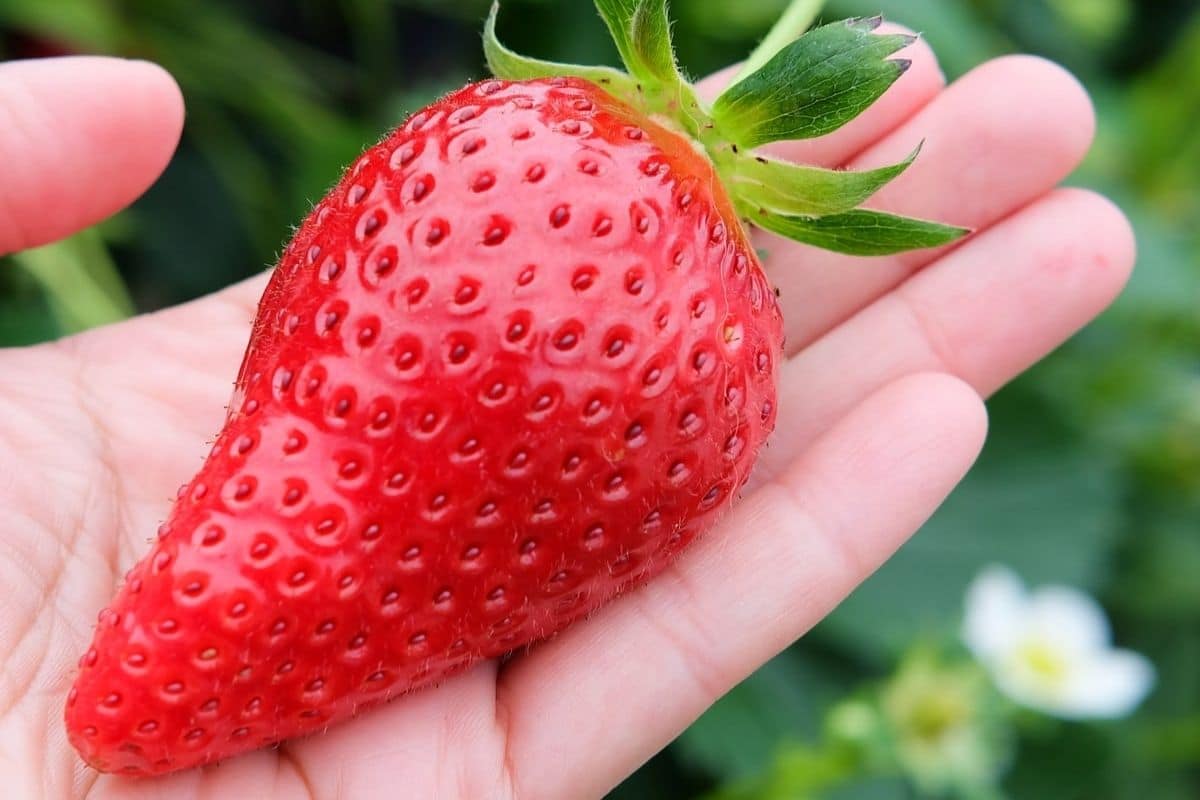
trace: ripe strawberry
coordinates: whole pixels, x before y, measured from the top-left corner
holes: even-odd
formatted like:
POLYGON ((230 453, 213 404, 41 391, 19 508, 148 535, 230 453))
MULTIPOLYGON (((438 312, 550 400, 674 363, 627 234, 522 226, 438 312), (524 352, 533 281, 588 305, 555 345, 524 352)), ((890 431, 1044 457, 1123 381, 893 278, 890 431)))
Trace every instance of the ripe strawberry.
MULTIPOLYGON (((755 109, 744 105, 722 125, 719 100, 709 124, 689 90, 646 68, 652 56, 626 57, 642 85, 615 71, 546 67, 585 76, 530 78, 540 66, 506 52, 490 37, 489 54, 497 71, 531 79, 470 85, 425 109, 365 153, 309 216, 286 249, 261 302, 226 424, 203 468, 183 490, 150 553, 133 568, 99 624, 66 707, 70 741, 97 769, 150 775, 196 765, 326 726, 357 711, 548 635, 659 570, 731 502, 774 423, 783 320, 738 214, 801 238, 849 248, 895 249, 898 244, 864 234, 859 211, 806 217, 787 214, 800 202, 828 202, 820 178, 847 183, 864 175, 882 186, 882 171, 857 176, 777 164, 743 154, 766 134, 740 122, 755 109)), ((948 241, 951 229, 904 220, 907 246, 948 241)), ((835 40, 886 42, 863 26, 842 26, 835 40)), ((613 30, 633 21, 601 2, 613 30)), ((878 57, 869 66, 890 65, 880 93, 901 71, 878 57)))

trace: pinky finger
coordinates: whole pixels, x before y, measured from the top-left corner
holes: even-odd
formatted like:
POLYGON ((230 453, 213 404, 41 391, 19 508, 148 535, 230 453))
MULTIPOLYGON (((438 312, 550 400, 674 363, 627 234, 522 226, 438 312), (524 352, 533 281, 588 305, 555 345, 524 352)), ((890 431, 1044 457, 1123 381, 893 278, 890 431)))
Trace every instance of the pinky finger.
POLYGON ((754 492, 715 530, 654 581, 508 667, 501 675, 500 698, 509 715, 509 762, 518 797, 600 796, 669 742, 715 700, 824 617, 927 519, 976 459, 987 425, 981 400, 966 384, 945 375, 921 374, 899 380, 867 398, 773 481, 754 492))

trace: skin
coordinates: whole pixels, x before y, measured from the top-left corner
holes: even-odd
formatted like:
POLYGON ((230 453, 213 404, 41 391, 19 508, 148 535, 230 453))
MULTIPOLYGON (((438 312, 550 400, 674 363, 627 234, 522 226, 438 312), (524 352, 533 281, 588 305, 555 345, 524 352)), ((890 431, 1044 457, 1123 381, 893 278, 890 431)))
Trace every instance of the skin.
MULTIPOLYGON (((764 237, 788 322, 790 360, 782 370, 780 424, 740 505, 661 577, 544 644, 499 664, 494 662, 309 739, 149 782, 102 775, 83 767, 66 742, 61 717, 76 660, 116 582, 145 548, 178 485, 193 473, 220 423, 265 276, 185 305, 39 347, 0 351, 0 626, 0 771, 12 796, 35 798, 241 797, 316 798, 407 796, 439 798, 572 798, 600 796, 671 740, 716 699, 824 617, 921 525, 971 466, 986 433, 984 398, 1046 354, 1111 303, 1127 279, 1136 249, 1127 221, 1109 201, 1088 192, 1054 188, 1080 161, 1091 141, 1094 115, 1084 90, 1057 66, 1024 56, 993 60, 946 89, 931 51, 919 42, 906 53, 914 67, 876 106, 834 136, 776 147, 784 156, 826 165, 876 166, 905 156, 922 137, 928 142, 918 163, 872 205, 975 227, 978 233, 955 249, 857 261, 764 237)), ((160 68, 142 62, 72 58, 0 64, 0 254, 45 243, 100 220, 131 202, 162 171, 178 140, 184 111, 177 86, 160 68)))

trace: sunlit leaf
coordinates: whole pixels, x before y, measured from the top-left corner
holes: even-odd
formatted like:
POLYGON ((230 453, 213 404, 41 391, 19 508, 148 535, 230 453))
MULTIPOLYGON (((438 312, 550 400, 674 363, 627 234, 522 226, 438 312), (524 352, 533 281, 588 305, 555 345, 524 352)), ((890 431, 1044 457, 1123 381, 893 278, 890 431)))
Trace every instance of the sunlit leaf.
POLYGON ((15 254, 12 259, 41 285, 62 332, 71 333, 122 320, 133 314, 134 308, 124 283, 110 257, 104 243, 95 230, 85 230, 65 240, 15 254))
POLYGON ((722 134, 745 149, 775 141, 811 138, 835 131, 870 107, 903 73, 909 62, 887 58, 912 42, 906 35, 883 35, 875 33, 880 19, 839 21, 813 30, 783 48, 761 68, 726 90, 714 103, 713 116, 722 134))
POLYGON ((847 212, 857 207, 906 170, 918 155, 919 149, 900 163, 872 170, 859 171, 833 170, 770 159, 763 157, 742 156, 732 163, 732 178, 729 187, 736 198, 751 207, 763 208, 783 215, 806 216, 826 216, 847 212))
POLYGON ((929 221, 897 216, 876 211, 861 209, 825 217, 811 218, 779 214, 761 208, 748 211, 748 220, 755 225, 777 234, 806 244, 841 253, 860 256, 881 256, 909 250, 937 247, 951 243, 967 234, 968 230, 929 221))

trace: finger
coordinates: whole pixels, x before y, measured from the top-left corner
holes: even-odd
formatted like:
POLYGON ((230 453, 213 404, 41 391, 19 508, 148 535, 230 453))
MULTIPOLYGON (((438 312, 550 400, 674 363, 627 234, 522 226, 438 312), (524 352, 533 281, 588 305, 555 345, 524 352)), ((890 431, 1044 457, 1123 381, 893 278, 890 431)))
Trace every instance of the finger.
POLYGON ((739 505, 722 524, 659 577, 501 672, 501 697, 510 714, 510 757, 517 794, 523 797, 598 797, 678 734, 713 701, 816 623, 920 526, 967 470, 982 445, 986 424, 982 403, 972 389, 947 376, 925 375, 907 378, 875 394, 842 420, 773 484, 763 487, 739 505))
POLYGON ((151 184, 164 169, 179 139, 183 117, 182 97, 173 79, 160 67, 144 62, 89 56, 0 63, 0 255, 53 241, 101 220, 129 204, 151 184))
POLYGON ((986 396, 1054 349, 1111 303, 1125 285, 1134 262, 1136 248, 1132 231, 1123 214, 1105 198, 1083 190, 1059 190, 991 229, 894 290, 787 362, 780 375, 781 409, 774 439, 778 446, 765 450, 753 478, 758 481, 787 465, 789 452, 798 452, 856 403, 879 387, 905 374, 933 370, 956 374, 986 396))
MULTIPOLYGON (((779 157, 799 162, 833 167, 841 164, 890 132, 936 97, 945 85, 945 77, 930 46, 922 39, 918 39, 893 57, 911 61, 908 71, 878 100, 860 116, 836 131, 818 138, 778 143, 767 148, 779 157)), ((741 67, 733 66, 710 76, 696 85, 700 95, 710 101, 716 98, 741 67)), ((911 30, 893 23, 886 23, 877 30, 881 34, 912 34, 911 30)))
MULTIPOLYGON (((982 230, 1046 193, 1078 165, 1090 146, 1094 131, 1094 113, 1086 92, 1070 74, 1053 63, 1024 55, 996 59, 966 75, 906 123, 847 165, 856 169, 901 161, 922 139, 927 144, 913 166, 867 204, 874 207, 907 215, 938 220, 982 230)), ((764 239, 771 279, 781 291, 789 352, 793 354, 940 255, 928 250, 869 260, 847 257, 771 237, 764 239)))

